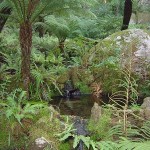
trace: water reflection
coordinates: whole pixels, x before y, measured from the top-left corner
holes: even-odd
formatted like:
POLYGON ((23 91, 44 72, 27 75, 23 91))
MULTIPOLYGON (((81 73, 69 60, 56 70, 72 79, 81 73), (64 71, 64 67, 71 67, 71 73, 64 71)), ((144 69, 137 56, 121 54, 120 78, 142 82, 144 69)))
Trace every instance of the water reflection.
POLYGON ((50 103, 55 106, 59 107, 60 113, 60 114, 65 115, 71 115, 80 116, 84 118, 89 118, 91 113, 91 109, 93 106, 94 102, 96 102, 100 104, 100 106, 103 102, 102 99, 98 98, 95 98, 90 95, 86 95, 86 97, 84 94, 84 96, 73 98, 72 99, 66 98, 54 98, 50 103))

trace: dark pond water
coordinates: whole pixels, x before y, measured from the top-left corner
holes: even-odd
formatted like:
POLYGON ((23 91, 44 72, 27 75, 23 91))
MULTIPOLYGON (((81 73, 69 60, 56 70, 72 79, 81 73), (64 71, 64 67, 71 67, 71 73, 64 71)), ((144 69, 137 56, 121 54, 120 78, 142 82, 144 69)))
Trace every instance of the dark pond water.
POLYGON ((89 118, 91 113, 91 109, 93 106, 94 102, 96 102, 100 104, 100 105, 104 104, 104 100, 107 104, 108 101, 106 97, 105 101, 104 98, 97 98, 93 97, 90 95, 85 95, 83 96, 82 96, 74 98, 68 99, 70 98, 59 98, 61 97, 53 98, 54 99, 50 102, 58 111, 59 109, 60 114, 63 115, 69 115, 80 116, 84 118, 89 118))

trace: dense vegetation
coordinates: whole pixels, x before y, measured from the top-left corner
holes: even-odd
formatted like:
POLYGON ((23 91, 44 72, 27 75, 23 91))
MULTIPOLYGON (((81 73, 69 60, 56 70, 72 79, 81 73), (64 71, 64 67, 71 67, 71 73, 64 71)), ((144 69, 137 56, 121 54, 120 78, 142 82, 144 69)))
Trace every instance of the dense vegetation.
MULTIPOLYGON (((144 98, 150 96, 150 65, 147 63, 142 64, 146 68, 143 80, 134 72, 130 66, 132 60, 126 60, 130 63, 124 68, 119 64, 121 50, 113 43, 104 39, 117 32, 120 33, 121 28, 127 27, 127 24, 123 24, 124 6, 127 1, 113 0, 76 0, 72 1, 66 0, 41 0, 0 0, 0 89, 0 131, 0 149, 17 150, 31 149, 33 141, 41 136, 49 143, 45 149, 54 149, 65 150, 77 147, 81 140, 83 141, 85 149, 124 150, 140 149, 141 146, 144 150, 148 150, 150 139, 150 121, 144 122, 142 117, 135 117, 139 115, 139 106, 135 104, 139 97, 144 98), (89 136, 76 135, 73 129, 72 118, 69 116, 62 116, 48 104, 54 96, 59 96, 64 94, 64 88, 67 83, 71 83, 73 89, 78 89, 82 94, 93 93, 98 99, 100 95, 110 95, 110 101, 117 105, 110 105, 104 106, 101 120, 95 123, 92 119, 88 121, 89 136), (139 125, 128 123, 128 113, 132 116, 139 119, 139 125), (133 105, 133 115, 128 112, 131 102, 133 105), (101 45, 100 50, 94 47, 101 45), (114 121, 115 115, 118 120, 114 121)), ((149 13, 149 6, 142 6, 137 0, 132 1, 132 12, 137 17, 138 13, 142 12, 149 13)), ((150 24, 140 24, 135 24, 128 27, 131 29, 141 28, 150 35, 150 24)), ((131 50, 131 55, 134 50, 135 41, 129 45, 125 46, 131 50)))

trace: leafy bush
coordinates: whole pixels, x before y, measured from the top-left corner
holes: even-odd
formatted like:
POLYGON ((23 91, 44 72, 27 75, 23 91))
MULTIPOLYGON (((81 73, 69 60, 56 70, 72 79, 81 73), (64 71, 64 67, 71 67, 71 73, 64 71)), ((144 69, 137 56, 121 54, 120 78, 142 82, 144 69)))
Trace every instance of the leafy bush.
POLYGON ((102 115, 100 119, 97 123, 93 122, 94 121, 90 119, 88 126, 88 128, 91 133, 91 138, 97 141, 97 140, 100 141, 98 140, 103 140, 108 139, 106 140, 112 139, 112 135, 109 134, 110 125, 111 121, 111 111, 107 110, 105 110, 105 111, 102 115))
POLYGON ((3 129, 5 135, 5 133, 9 136, 7 137, 8 141, 8 146, 11 146, 12 142, 15 138, 16 135, 17 137, 21 135, 23 136, 20 140, 25 137, 28 137, 23 133, 27 131, 24 131, 29 129, 27 128, 25 128, 24 123, 27 121, 24 119, 30 119, 26 122, 30 122, 30 120, 32 120, 37 113, 38 115, 39 110, 48 107, 43 103, 38 103, 26 102, 25 98, 26 96, 26 92, 21 90, 22 89, 17 89, 14 91, 9 95, 8 96, 6 100, 1 100, 0 103, 0 108, 1 114, 0 112, 1 119, 3 119, 4 120, 1 127, 3 127, 3 123, 5 124, 6 123, 7 130, 3 129))

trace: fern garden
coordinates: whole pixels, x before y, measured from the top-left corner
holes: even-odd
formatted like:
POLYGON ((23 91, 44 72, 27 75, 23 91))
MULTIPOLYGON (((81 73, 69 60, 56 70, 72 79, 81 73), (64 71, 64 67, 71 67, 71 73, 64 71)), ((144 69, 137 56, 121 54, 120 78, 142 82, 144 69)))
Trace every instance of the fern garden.
POLYGON ((104 150, 150 150, 150 18, 150 4, 149 0, 47 0, 0 0, 0 150, 104 150))

